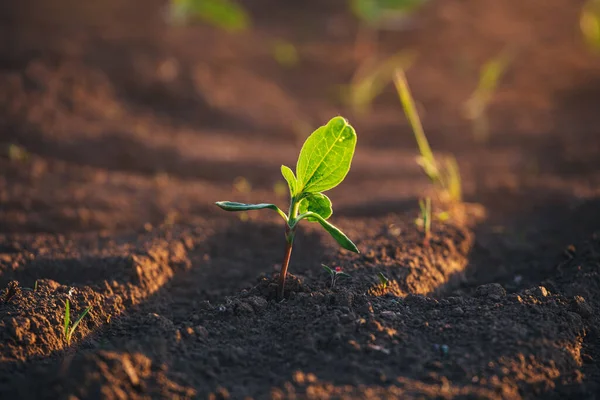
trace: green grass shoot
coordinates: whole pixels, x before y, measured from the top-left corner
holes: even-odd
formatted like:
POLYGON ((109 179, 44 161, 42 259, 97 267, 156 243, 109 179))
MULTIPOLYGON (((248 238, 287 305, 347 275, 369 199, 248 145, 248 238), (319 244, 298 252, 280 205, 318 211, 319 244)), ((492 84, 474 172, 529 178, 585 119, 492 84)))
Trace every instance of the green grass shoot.
POLYGON ((446 194, 451 201, 458 202, 462 200, 461 180, 458 165, 454 156, 445 157, 441 165, 435 157, 432 151, 425 133, 411 92, 403 69, 396 69, 394 77, 394 83, 406 116, 410 124, 417 143, 420 154, 416 161, 421 167, 426 176, 446 194))
POLYGON ((428 198, 419 200, 420 214, 418 219, 416 220, 416 224, 422 228, 424 232, 424 246, 428 246, 430 241, 431 233, 431 200, 428 196, 428 198))
POLYGON ((72 337, 77 328, 84 317, 88 314, 92 307, 93 306, 88 306, 77 319, 72 325, 71 322, 70 303, 68 298, 65 303, 65 310, 63 332, 64 338, 68 346, 70 346, 72 337))

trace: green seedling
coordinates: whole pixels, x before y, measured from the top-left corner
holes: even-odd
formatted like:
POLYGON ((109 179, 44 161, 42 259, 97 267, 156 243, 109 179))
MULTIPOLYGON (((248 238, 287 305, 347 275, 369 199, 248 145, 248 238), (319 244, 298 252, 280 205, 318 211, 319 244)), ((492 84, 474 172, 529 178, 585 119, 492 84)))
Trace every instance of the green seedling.
POLYGON ((424 246, 429 246, 430 239, 431 233, 431 201, 432 200, 429 198, 419 200, 420 214, 415 222, 417 226, 423 228, 425 236, 424 239, 424 246))
POLYGON ((170 0, 170 16, 173 23, 178 24, 182 24, 191 19, 197 19, 227 31, 233 32, 245 30, 249 25, 250 19, 244 8, 235 2, 230 0, 170 0))
POLYGON ((334 288, 338 278, 350 278, 352 277, 348 274, 342 271, 341 267, 337 267, 333 269, 328 266, 324 264, 322 264, 322 266, 326 272, 330 275, 331 279, 331 289, 333 289, 334 288))
POLYGON ((70 346, 71 340, 74 333, 80 323, 84 317, 88 314, 92 307, 93 306, 88 306, 71 326, 70 303, 68 298, 65 303, 65 307, 64 324, 63 332, 64 338, 68 346, 70 346))
POLYGON ((382 272, 378 272, 377 276, 381 286, 386 289, 389 285, 389 280, 382 272))
POLYGON ((397 69, 394 78, 394 82, 402 105, 406 116, 411 126, 419 149, 420 155, 417 160, 423 171, 430 180, 449 196, 451 201, 460 202, 462 198, 461 180, 458 165, 455 158, 451 156, 444 158, 441 166, 434 156, 426 136, 412 95, 403 69, 397 69))
POLYGON ((481 68, 478 85, 464 105, 464 111, 466 118, 472 121, 472 127, 475 140, 482 142, 486 141, 489 135, 489 128, 487 114, 488 107, 492 100, 501 78, 505 73, 512 58, 512 53, 505 49, 501 54, 485 63, 481 68))
POLYGON ((281 172, 288 185, 290 196, 289 210, 287 214, 274 204, 265 203, 255 204, 249 204, 226 201, 220 201, 215 204, 226 211, 247 211, 263 209, 270 209, 276 211, 285 221, 285 232, 286 246, 280 274, 278 290, 278 300, 283 299, 284 287, 296 230, 300 221, 305 219, 310 222, 318 222, 338 243, 342 247, 353 252, 359 252, 355 244, 339 229, 326 220, 332 215, 332 204, 329 198, 322 193, 335 187, 343 181, 349 171, 354 153, 357 139, 355 131, 343 117, 335 117, 312 133, 307 139, 302 147, 297 163, 295 173, 288 167, 282 164, 281 172))

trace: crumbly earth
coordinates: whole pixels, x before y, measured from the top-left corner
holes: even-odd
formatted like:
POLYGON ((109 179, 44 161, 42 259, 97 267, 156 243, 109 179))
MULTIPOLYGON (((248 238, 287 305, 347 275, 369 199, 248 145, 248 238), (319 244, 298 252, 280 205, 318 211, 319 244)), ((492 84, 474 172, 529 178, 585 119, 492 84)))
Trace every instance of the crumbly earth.
POLYGON ((460 165, 465 203, 452 205, 439 200, 414 161, 417 149, 392 87, 387 87, 367 114, 354 113, 342 100, 340 86, 349 82, 366 47, 356 42, 357 26, 341 1, 257 1, 246 4, 253 17, 253 30, 236 36, 205 26, 169 28, 164 23, 163 1, 89 2, 28 0, 0 5, 0 39, 0 81, 0 398, 13 399, 397 399, 437 398, 446 399, 596 399, 600 390, 600 153, 598 101, 600 94, 600 56, 587 50, 578 31, 580 1, 488 0, 432 1, 417 12, 405 30, 381 32, 377 51, 381 56, 412 48, 420 54, 407 74, 432 146, 440 155, 454 154, 460 165), (294 246, 284 302, 277 302, 274 295, 284 244, 282 221, 270 212, 228 215, 212 204, 218 200, 287 202, 287 190, 281 190, 280 164, 293 166, 305 135, 339 113, 356 127, 360 142, 348 179, 329 193, 335 207, 332 219, 361 249, 360 255, 342 250, 315 224, 304 223, 294 246), (509 45, 515 55, 488 111, 489 135, 482 143, 464 117, 463 104, 476 85, 480 66, 509 45), (429 245, 415 222, 419 197, 434 196, 435 213, 449 211, 449 220, 434 220, 429 245), (301 58, 297 66, 285 67, 273 60, 271 44, 278 37, 295 43, 301 58), (71 303, 72 320, 91 305, 68 346, 63 331, 65 300, 71 303), (333 288, 321 264, 340 267, 352 277, 339 280, 333 288), (382 272, 390 282, 378 281, 382 272))

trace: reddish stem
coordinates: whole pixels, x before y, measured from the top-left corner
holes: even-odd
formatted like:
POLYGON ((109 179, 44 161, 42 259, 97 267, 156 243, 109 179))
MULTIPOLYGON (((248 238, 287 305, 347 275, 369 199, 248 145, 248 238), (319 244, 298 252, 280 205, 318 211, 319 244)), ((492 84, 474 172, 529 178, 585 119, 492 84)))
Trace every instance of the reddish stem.
POLYGON ((294 232, 286 231, 286 245, 284 257, 282 264, 279 278, 278 297, 279 301, 283 300, 285 283, 290 259, 291 255, 293 242, 294 232))

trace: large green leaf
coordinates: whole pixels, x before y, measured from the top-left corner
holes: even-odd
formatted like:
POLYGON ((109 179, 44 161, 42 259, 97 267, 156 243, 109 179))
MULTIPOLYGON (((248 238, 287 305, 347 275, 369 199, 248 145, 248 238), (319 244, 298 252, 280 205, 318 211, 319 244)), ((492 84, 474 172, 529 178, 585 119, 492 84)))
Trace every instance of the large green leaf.
POLYGON ((331 189, 341 183, 349 171, 357 140, 356 134, 352 126, 343 118, 338 116, 330 120, 326 125, 319 128, 311 134, 302 147, 297 164, 296 173, 298 185, 297 193, 312 193, 321 192, 331 189))
POLYGON ((237 202, 224 201, 220 201, 215 204, 224 210, 229 211, 248 211, 264 209, 271 209, 277 211, 287 222, 287 215, 275 205, 266 203, 252 204, 241 203, 237 202))
MULTIPOLYGON (((309 212, 313 212, 320 215, 323 219, 327 219, 333 214, 332 208, 332 204, 329 198, 325 195, 321 193, 313 193, 306 195, 301 201, 299 207, 299 213, 302 214, 309 212)), ((318 222, 314 217, 309 217, 306 219, 312 222, 318 222)))
POLYGON ((304 214, 304 218, 314 217, 321 225, 338 243, 342 247, 355 253, 359 253, 359 251, 355 244, 338 228, 333 225, 324 219, 318 214, 312 212, 308 212, 304 214))
POLYGON ((296 189, 297 185, 297 181, 295 176, 292 170, 288 167, 282 164, 281 168, 281 172, 287 183, 290 191, 290 196, 293 197, 297 194, 296 189))

